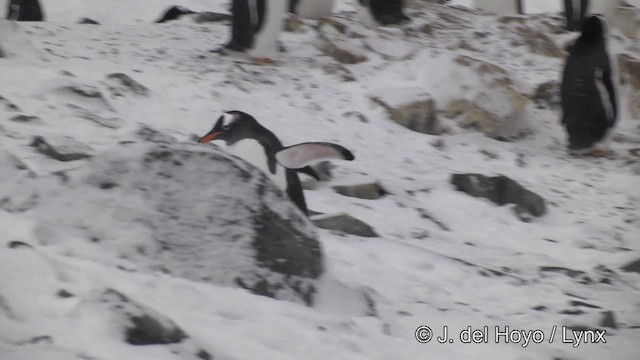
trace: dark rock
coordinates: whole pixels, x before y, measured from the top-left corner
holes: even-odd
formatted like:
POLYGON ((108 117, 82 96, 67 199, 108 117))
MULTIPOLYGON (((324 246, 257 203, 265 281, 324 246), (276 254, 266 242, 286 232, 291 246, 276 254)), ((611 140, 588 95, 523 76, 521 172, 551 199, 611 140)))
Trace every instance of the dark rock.
POLYGON ((499 205, 512 204, 516 204, 520 211, 525 211, 537 217, 544 215, 546 211, 545 199, 523 187, 513 180, 505 176, 488 177, 480 174, 454 174, 451 179, 451 183, 455 186, 457 190, 465 192, 476 197, 484 197, 499 205))
POLYGON ((258 169, 216 148, 197 144, 155 143, 134 143, 94 156, 83 171, 73 174, 73 178, 59 187, 70 187, 82 193, 83 197, 70 197, 67 190, 53 192, 36 208, 40 218, 47 222, 54 232, 80 228, 85 233, 100 233, 105 225, 117 229, 145 228, 135 245, 120 247, 103 256, 105 262, 111 264, 110 257, 133 260, 140 271, 168 273, 175 277, 226 286, 240 286, 254 293, 307 304, 312 304, 317 279, 323 271, 322 253, 313 225, 269 178, 258 169), (117 207, 112 206, 113 199, 128 199, 117 207), (88 220, 99 214, 101 221, 98 225, 88 220))
POLYGON ((94 150, 68 136, 54 137, 48 137, 48 140, 40 136, 35 136, 29 146, 35 147, 38 152, 53 159, 64 162, 83 159, 91 157, 90 153, 94 150))
POLYGON ((141 96, 149 96, 149 89, 143 85, 139 83, 127 75, 122 73, 115 73, 107 75, 105 82, 109 90, 114 97, 121 97, 126 95, 130 93, 141 96))
POLYGON ((345 214, 341 214, 337 215, 320 217, 312 219, 313 223, 320 228, 339 231, 348 234, 364 237, 378 237, 379 235, 367 224, 362 221, 345 214))
POLYGON ((217 22, 227 21, 231 21, 231 15, 227 14, 212 12, 201 12, 196 14, 195 14, 193 18, 194 22, 198 23, 217 22))
MULTIPOLYGON (((16 105, 7 99, 1 96, 0 97, 0 105, 4 105, 6 111, 15 112, 21 111, 20 110, 20 108, 16 105)), ((3 57, 1 53, 2 50, 0 48, 0 58, 2 58, 3 57)))
POLYGON ((64 289, 62 289, 57 292, 57 296, 63 298, 70 298, 74 297, 74 295, 68 291, 64 289))
POLYGON ((7 245, 9 249, 24 248, 29 248, 33 249, 34 248, 30 245, 26 243, 19 241, 10 241, 7 245))
POLYGON ((621 268, 624 271, 631 272, 640 273, 640 259, 634 261, 629 263, 621 268))
POLYGON ((558 312, 558 314, 571 315, 580 315, 586 313, 582 310, 578 309, 569 309, 558 312))
POLYGON ((601 313, 602 317, 599 323, 599 326, 615 329, 619 328, 615 319, 615 315, 613 311, 606 311, 601 313))
POLYGON ((119 327, 123 340, 132 345, 159 345, 180 343, 188 338, 184 331, 169 318, 146 306, 130 299, 123 294, 113 289, 107 289, 92 293, 86 298, 82 300, 74 311, 76 316, 88 313, 93 314, 100 313, 106 315, 105 318, 119 327))
POLYGON ((95 25, 99 25, 101 24, 97 21, 89 18, 84 17, 86 18, 81 18, 78 22, 78 24, 84 24, 95 25))
POLYGON ((155 23, 162 23, 178 19, 184 15, 190 14, 194 14, 195 12, 187 8, 180 6, 171 6, 166 9, 160 17, 160 18, 155 21, 155 23))
POLYGON ((595 305, 580 301, 574 300, 573 300, 569 302, 571 306, 579 307, 583 307, 597 309, 598 309, 602 308, 596 305, 595 305))
POLYGON ((44 15, 42 9, 38 0, 8 0, 7 17, 8 20, 21 21, 44 21, 44 15))
POLYGON ((358 198, 363 199, 375 200, 380 198, 387 194, 386 190, 376 182, 372 183, 361 184, 342 186, 333 186, 333 189, 338 193, 345 196, 358 198))
MULTIPOLYGON (((289 276, 297 276, 305 278, 317 278, 322 274, 323 268, 321 260, 322 256, 320 246, 317 240, 309 237, 305 234, 291 226, 289 222, 272 211, 267 207, 263 207, 259 215, 254 217, 254 226, 256 235, 252 246, 256 251, 256 259, 259 264, 275 272, 289 276)), ((307 304, 311 305, 315 288, 310 284, 298 289, 307 304)))
POLYGON ((16 115, 8 119, 11 121, 21 123, 35 124, 39 124, 43 123, 41 119, 39 118, 40 117, 21 114, 20 115, 16 115))

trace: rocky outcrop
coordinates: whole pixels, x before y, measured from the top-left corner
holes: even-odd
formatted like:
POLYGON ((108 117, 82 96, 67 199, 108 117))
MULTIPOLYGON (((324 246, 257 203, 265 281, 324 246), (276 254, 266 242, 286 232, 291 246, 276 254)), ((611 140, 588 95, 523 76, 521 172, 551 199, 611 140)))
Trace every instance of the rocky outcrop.
POLYGON ((182 355, 184 359, 210 359, 211 355, 205 350, 198 346, 174 321, 157 311, 130 298, 117 290, 106 288, 92 291, 79 302, 67 315, 67 320, 73 325, 82 325, 83 331, 93 332, 109 329, 108 333, 118 337, 122 341, 134 346, 164 345, 172 347, 172 352, 182 355))
POLYGON ((471 70, 477 85, 463 93, 461 97, 450 101, 446 108, 446 117, 453 117, 461 116, 462 120, 460 126, 465 127, 476 127, 488 136, 494 136, 520 114, 526 106, 528 99, 515 89, 507 71, 496 65, 460 54, 454 61, 458 66, 471 70))
MULTIPOLYGON (((480 174, 454 174, 450 180, 457 190, 462 191, 476 197, 484 197, 499 205, 512 204, 516 205, 515 210, 518 215, 526 213, 539 217, 546 213, 546 204, 544 199, 537 194, 525 188, 513 180, 505 176, 488 177, 480 174)), ((527 218, 520 218, 524 220, 527 218)))
POLYGON ((377 237, 379 236, 372 227, 362 221, 347 214, 339 214, 337 215, 321 215, 317 216, 312 219, 313 223, 320 228, 329 230, 333 230, 344 233, 364 237, 377 237))
POLYGON ((42 223, 44 233, 77 233, 91 243, 103 244, 113 252, 100 255, 107 264, 124 258, 141 271, 159 271, 191 280, 244 288, 258 294, 312 305, 316 280, 323 271, 322 252, 313 226, 284 193, 256 168, 213 147, 170 143, 158 144, 145 142, 123 145, 95 156, 87 166, 61 185, 64 189, 41 194, 41 202, 36 211, 42 223), (67 196, 70 191, 78 196, 67 196))
POLYGON ((372 200, 378 199, 382 197, 387 194, 386 190, 376 182, 360 184, 351 185, 335 186, 333 188, 337 193, 345 196, 358 198, 372 200))
POLYGON ((93 150, 89 147, 70 137, 66 136, 49 136, 46 138, 39 136, 35 136, 30 145, 36 149, 36 151, 55 160, 65 162, 89 158, 93 150))
POLYGON ((411 130, 431 135, 439 135, 442 131, 437 112, 436 103, 432 96, 420 88, 414 87, 385 89, 376 93, 372 94, 371 99, 385 109, 393 121, 411 130))

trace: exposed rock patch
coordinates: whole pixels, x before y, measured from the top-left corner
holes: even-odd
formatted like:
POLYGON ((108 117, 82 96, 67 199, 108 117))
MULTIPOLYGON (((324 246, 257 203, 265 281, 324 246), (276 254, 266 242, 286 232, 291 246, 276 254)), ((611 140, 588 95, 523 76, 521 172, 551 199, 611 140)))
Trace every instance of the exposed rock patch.
POLYGON ((68 136, 49 136, 46 138, 39 136, 35 136, 30 145, 35 148, 38 152, 53 159, 64 162, 85 159, 90 157, 93 149, 68 136))
POLYGON ((341 64, 355 64, 363 62, 367 60, 365 52, 361 50, 361 43, 354 39, 345 37, 334 25, 330 25, 326 23, 321 23, 318 28, 319 41, 318 48, 327 55, 332 57, 341 64))
POLYGON ((334 230, 348 234, 364 237, 378 237, 379 235, 369 225, 358 219, 354 218, 347 214, 338 214, 340 215, 319 216, 312 219, 313 223, 317 226, 324 229, 334 230))
POLYGON ((387 191, 380 185, 376 182, 371 183, 361 184, 352 185, 340 186, 334 186, 333 189, 338 193, 345 196, 373 200, 378 199, 382 197, 387 194, 387 191))
POLYGON ((407 88, 386 89, 379 94, 372 94, 372 100, 384 108, 387 112, 392 120, 401 125, 411 130, 431 135, 439 135, 442 131, 437 113, 436 102, 430 95, 420 88, 407 87, 407 88))
POLYGON ((522 186, 513 180, 505 176, 488 177, 480 174, 454 174, 451 179, 451 183, 455 186, 457 190, 465 192, 473 196, 486 198, 499 205, 511 204, 515 204, 517 212, 525 212, 538 217, 546 214, 546 205, 543 198, 522 186))
POLYGON ((141 96, 149 96, 149 89, 127 75, 122 73, 113 73, 106 76, 105 83, 113 98, 114 97, 122 97, 131 94, 141 96))
POLYGON ((241 286, 257 294, 309 304, 313 303, 315 281, 323 271, 321 250, 312 225, 287 197, 258 169, 213 147, 190 145, 141 143, 128 145, 94 157, 88 167, 60 186, 83 196, 72 197, 57 195, 60 191, 44 195, 43 205, 38 207, 39 218, 43 220, 43 233, 74 233, 90 242, 103 244, 112 252, 101 254, 102 261, 109 263, 127 259, 144 271, 159 271, 192 280, 230 286, 241 286), (127 198, 125 203, 113 203, 113 199, 127 198))

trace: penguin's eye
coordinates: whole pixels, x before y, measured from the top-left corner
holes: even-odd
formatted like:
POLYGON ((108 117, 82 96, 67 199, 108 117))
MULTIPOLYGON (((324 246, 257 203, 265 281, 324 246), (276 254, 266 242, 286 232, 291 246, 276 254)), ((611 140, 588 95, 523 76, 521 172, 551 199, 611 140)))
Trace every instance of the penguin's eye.
POLYGON ((224 130, 225 130, 225 131, 230 129, 230 125, 225 125, 221 128, 224 130))

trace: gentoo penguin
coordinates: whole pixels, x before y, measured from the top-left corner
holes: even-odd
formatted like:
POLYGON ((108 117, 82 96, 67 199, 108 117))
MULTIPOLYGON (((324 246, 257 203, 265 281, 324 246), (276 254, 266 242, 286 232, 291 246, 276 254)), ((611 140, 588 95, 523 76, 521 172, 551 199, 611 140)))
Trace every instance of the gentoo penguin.
POLYGON ((570 31, 580 31, 582 22, 586 15, 590 4, 590 0, 564 0, 564 4, 566 23, 566 29, 570 31))
POLYGON ((616 95, 613 81, 612 66, 607 49, 605 21, 600 16, 593 15, 588 17, 583 21, 581 35, 569 49, 569 54, 564 69, 561 88, 562 122, 568 134, 568 145, 570 153, 575 154, 589 153, 596 156, 604 156, 603 151, 593 149, 594 145, 603 139, 609 130, 614 126, 617 116, 617 106, 616 95))
POLYGON ((271 63, 277 47, 277 38, 283 26, 284 15, 287 10, 287 0, 232 0, 232 23, 231 40, 225 45, 225 49, 240 52, 245 52, 258 63, 271 63))
POLYGON ((44 21, 44 16, 40 4, 38 0, 8 0, 7 17, 8 20, 23 21, 44 21))
POLYGON ((331 159, 353 160, 354 156, 350 151, 337 144, 320 142, 302 143, 288 147, 284 147, 278 138, 270 131, 258 123, 256 119, 249 114, 239 111, 229 111, 220 116, 211 131, 199 139, 199 143, 207 143, 214 140, 223 140, 228 147, 228 152, 245 160, 261 170, 271 178, 306 215, 308 213, 300 181, 297 172, 308 172, 310 164, 331 159))
POLYGON ((319 19, 331 16, 335 0, 290 0, 289 11, 290 12, 297 15, 302 18, 309 19, 319 19))
POLYGON ((354 0, 358 16, 367 24, 372 26, 377 24, 382 25, 391 25, 404 23, 410 19, 402 12, 404 0, 354 0))

